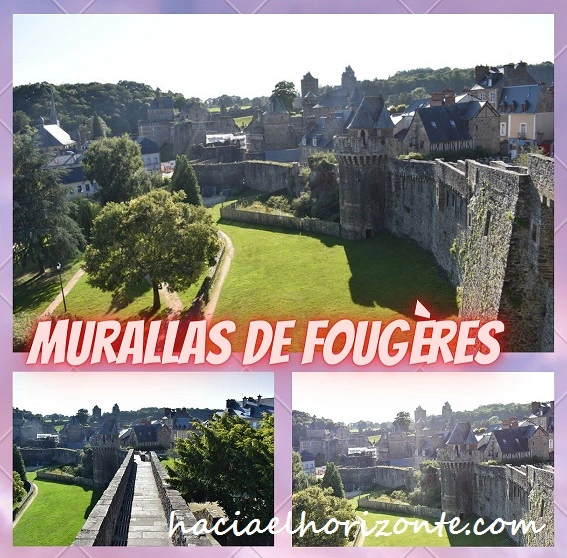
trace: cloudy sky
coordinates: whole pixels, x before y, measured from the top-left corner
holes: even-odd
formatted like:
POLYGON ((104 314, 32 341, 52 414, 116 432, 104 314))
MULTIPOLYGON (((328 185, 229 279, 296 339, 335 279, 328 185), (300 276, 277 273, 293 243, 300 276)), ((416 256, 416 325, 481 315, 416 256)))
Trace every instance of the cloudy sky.
POLYGON ((293 373, 293 409, 346 423, 362 420, 381 422, 392 421, 398 412, 407 411, 413 417, 414 410, 420 405, 429 414, 440 415, 443 404, 448 401, 454 411, 472 410, 480 405, 495 403, 528 403, 534 400, 547 401, 554 399, 553 373, 541 372, 528 373, 500 372, 386 372, 382 373, 362 372, 293 373))
POLYGON ((81 407, 90 410, 97 404, 103 412, 110 412, 116 402, 122 410, 136 410, 143 407, 173 407, 224 408, 227 398, 240 399, 244 396, 256 397, 260 394, 265 397, 274 397, 273 373, 247 372, 139 372, 17 372, 13 374, 13 406, 37 413, 46 414, 59 413, 68 415, 75 414, 81 407))
POLYGON ((347 65, 351 65, 359 79, 386 78, 397 71, 425 67, 473 67, 479 64, 495 65, 523 61, 534 63, 553 60, 553 15, 489 15, 343 14, 213 15, 209 14, 115 15, 14 15, 14 85, 45 81, 54 84, 88 82, 116 83, 120 80, 131 80, 205 100, 225 93, 245 97, 267 95, 280 80, 292 81, 299 89, 301 77, 309 71, 324 85, 340 84, 341 74, 347 65), (477 29, 479 36, 462 41, 464 29, 477 29), (48 35, 49 40, 37 40, 48 35))

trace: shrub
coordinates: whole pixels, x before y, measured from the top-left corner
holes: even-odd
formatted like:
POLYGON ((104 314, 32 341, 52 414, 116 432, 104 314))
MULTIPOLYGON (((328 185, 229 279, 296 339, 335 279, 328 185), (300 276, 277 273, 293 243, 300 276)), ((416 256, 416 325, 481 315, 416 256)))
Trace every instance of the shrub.
POLYGON ((424 158, 423 154, 416 152, 411 152, 409 153, 404 155, 400 155, 397 159, 404 160, 423 160, 424 158))
POLYGON ((291 205, 289 200, 284 196, 272 196, 267 200, 266 205, 268 208, 285 213, 291 213, 291 205))

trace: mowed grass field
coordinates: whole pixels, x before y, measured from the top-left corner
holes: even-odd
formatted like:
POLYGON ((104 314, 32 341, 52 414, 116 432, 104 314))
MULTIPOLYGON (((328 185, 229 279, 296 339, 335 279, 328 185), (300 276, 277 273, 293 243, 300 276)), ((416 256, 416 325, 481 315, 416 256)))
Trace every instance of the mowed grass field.
POLYGON ((368 531, 379 521, 379 525, 386 525, 384 533, 388 532, 393 533, 394 527, 397 521, 396 533, 389 536, 375 536, 376 532, 365 537, 363 547, 381 546, 396 547, 438 547, 442 546, 479 547, 514 546, 509 538, 504 534, 493 535, 489 534, 483 535, 467 535, 463 534, 454 535, 448 532, 445 525, 442 529, 440 537, 438 531, 429 534, 423 527, 415 532, 414 525, 423 525, 425 522, 431 531, 435 526, 435 520, 402 515, 376 512, 357 508, 357 515, 365 520, 368 531))
POLYGON ((71 544, 85 522, 92 509, 102 494, 99 490, 94 491, 85 487, 57 483, 35 478, 35 473, 28 473, 28 479, 36 484, 39 490, 37 496, 22 516, 13 530, 13 546, 67 546, 71 544))
MULTIPOLYGON (((340 319, 390 321, 402 316, 412 324, 416 300, 420 300, 431 312, 433 318, 457 318, 456 291, 441 273, 432 255, 419 248, 416 244, 388 235, 365 241, 349 241, 330 236, 303 234, 266 228, 255 228, 247 224, 218 220, 218 225, 233 241, 235 252, 214 316, 215 321, 229 319, 236 322, 237 330, 233 338, 232 347, 241 350, 246 335, 248 322, 252 320, 298 320, 294 329, 292 350, 301 350, 308 320, 327 319, 332 323, 340 319)), ((214 220, 219 219, 219 207, 213 208, 214 220)))

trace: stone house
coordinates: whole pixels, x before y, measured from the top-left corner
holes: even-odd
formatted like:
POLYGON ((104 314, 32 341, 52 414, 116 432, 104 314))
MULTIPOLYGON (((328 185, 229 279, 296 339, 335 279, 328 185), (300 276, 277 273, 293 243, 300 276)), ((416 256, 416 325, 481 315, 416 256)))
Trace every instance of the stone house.
POLYGON ((193 122, 206 122, 211 120, 211 115, 210 111, 198 103, 196 101, 185 106, 180 112, 180 118, 183 120, 189 120, 193 122))
POLYGON ((133 426, 120 436, 120 444, 124 447, 132 447, 136 450, 152 450, 167 449, 171 447, 172 441, 172 431, 168 426, 158 422, 149 425, 143 424, 133 426))
POLYGON ((237 401, 233 399, 227 399, 224 413, 227 413, 232 416, 237 416, 247 421, 254 428, 258 428, 265 414, 273 415, 274 411, 274 398, 264 398, 259 394, 257 398, 249 397, 244 397, 242 401, 237 401))
POLYGON ((300 453, 302 469, 306 474, 311 475, 315 475, 316 468, 315 467, 315 455, 310 452, 306 450, 300 453))
POLYGON ((532 85, 510 86, 502 89, 498 105, 498 110, 500 114, 499 134, 503 152, 511 155, 513 159, 525 147, 535 147, 542 146, 549 154, 552 149, 551 145, 554 139, 554 86, 548 87, 544 85, 536 84, 532 85))
POLYGON ((533 85, 537 84, 536 80, 530 75, 525 62, 521 62, 517 64, 507 64, 501 68, 497 68, 480 65, 475 67, 475 84, 470 91, 474 95, 480 100, 489 102, 492 106, 496 108, 502 93, 503 87, 526 85, 533 85))
POLYGON ((160 148, 158 144, 148 138, 142 137, 137 137, 134 141, 140 146, 142 159, 144 164, 144 168, 149 172, 161 172, 161 167, 160 148))
POLYGON ((504 428, 494 431, 482 439, 478 446, 479 455, 477 460, 482 461, 494 460, 502 462, 513 460, 518 460, 536 458, 546 461, 549 459, 549 448, 548 435, 541 427, 529 424, 525 426, 512 428, 504 428))
POLYGON ((157 96, 150 104, 147 110, 147 119, 152 122, 165 121, 170 121, 174 119, 174 115, 175 113, 173 105, 173 100, 171 96, 157 96))
POLYGON ((416 109, 412 120, 408 128, 397 135, 398 139, 402 140, 406 152, 417 152, 424 153, 438 151, 456 151, 481 147, 495 153, 499 151, 500 145, 498 133, 500 119, 498 113, 489 103, 481 101, 472 101, 456 103, 454 93, 443 98, 440 102, 445 104, 438 104, 439 100, 433 96, 429 107, 420 108, 416 109))

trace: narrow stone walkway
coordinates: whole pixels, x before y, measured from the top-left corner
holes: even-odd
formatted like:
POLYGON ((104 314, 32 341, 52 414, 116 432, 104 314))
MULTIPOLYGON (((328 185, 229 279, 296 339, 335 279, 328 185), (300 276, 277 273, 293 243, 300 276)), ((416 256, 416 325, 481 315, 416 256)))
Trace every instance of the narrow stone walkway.
POLYGON ((136 474, 127 541, 127 546, 172 546, 171 541, 168 535, 168 523, 162 506, 150 461, 141 461, 140 456, 135 455, 136 474))
POLYGON ((204 318, 209 322, 211 321, 219 299, 222 288, 230 267, 234 254, 234 247, 230 237, 220 230, 219 233, 225 244, 225 251, 219 268, 216 275, 214 284, 210 295, 209 302, 204 310, 204 318))

